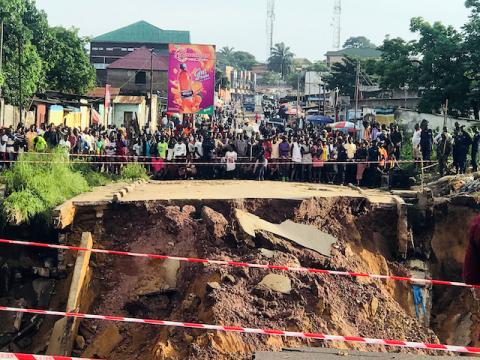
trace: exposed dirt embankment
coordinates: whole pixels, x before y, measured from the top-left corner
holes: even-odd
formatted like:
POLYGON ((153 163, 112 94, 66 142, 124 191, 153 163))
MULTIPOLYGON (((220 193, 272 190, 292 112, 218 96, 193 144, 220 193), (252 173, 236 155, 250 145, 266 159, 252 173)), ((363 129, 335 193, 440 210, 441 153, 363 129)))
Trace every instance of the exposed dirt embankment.
MULTIPOLYGON (((280 277, 264 279, 269 273, 256 269, 231 268, 133 258, 94 256, 94 290, 96 297, 89 312, 94 313, 213 324, 231 325, 334 334, 435 342, 437 337, 412 316, 411 288, 404 284, 296 273, 277 273, 280 277)), ((215 259, 230 259, 248 262, 337 269, 386 274, 406 275, 407 271, 395 261, 397 242, 397 217, 395 208, 376 208, 361 198, 330 198, 309 200, 181 201, 114 205, 105 210, 100 223, 91 216, 77 216, 73 233, 67 237, 73 241, 81 231, 95 229, 96 246, 113 249, 215 259), (237 208, 276 224, 287 220, 310 225, 337 238, 329 258, 268 233, 260 232, 253 238, 244 233, 234 215, 237 208)), ((212 332, 131 324, 108 324, 104 322, 84 321, 79 332, 86 338, 88 349, 77 354, 122 359, 230 359, 249 358, 255 350, 275 350, 283 347, 314 346, 331 346, 342 347, 346 345, 251 335, 212 332)))
MULTIPOLYGON (((480 214, 480 207, 476 205, 456 205, 446 202, 435 205, 433 215, 434 223, 431 242, 433 255, 432 264, 432 272, 435 278, 462 281, 462 268, 468 241, 468 230, 473 219, 480 214)), ((458 345, 480 346, 480 291, 475 292, 470 289, 441 287, 433 289, 434 305, 432 311, 432 327, 442 341, 458 345)))

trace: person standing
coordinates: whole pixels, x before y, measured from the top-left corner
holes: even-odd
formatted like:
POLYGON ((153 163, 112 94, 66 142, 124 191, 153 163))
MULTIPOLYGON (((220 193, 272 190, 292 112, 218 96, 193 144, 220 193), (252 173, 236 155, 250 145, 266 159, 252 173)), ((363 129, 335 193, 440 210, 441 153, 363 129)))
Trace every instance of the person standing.
POLYGON ((472 171, 477 173, 478 169, 478 154, 480 146, 480 132, 476 126, 473 129, 472 149, 471 150, 471 159, 472 171))
POLYGON ((449 134, 444 131, 441 135, 441 137, 437 145, 437 157, 440 175, 443 177, 445 174, 448 159, 452 151, 452 145, 451 140, 449 134))
POLYGON ((399 125, 394 125, 390 137, 391 142, 394 148, 394 154, 397 160, 400 160, 401 149, 403 138, 402 134, 399 129, 399 125))
POLYGON ((476 285, 480 285, 480 216, 477 216, 473 221, 470 228, 469 235, 469 241, 465 257, 464 265, 463 270, 463 276, 464 280, 467 284, 476 285))
POLYGON ((421 131, 420 126, 416 123, 412 139, 413 156, 413 160, 416 162, 420 162, 422 157, 420 148, 421 136, 421 131))
POLYGON ((431 160, 431 156, 433 143, 433 135, 432 130, 428 128, 428 122, 427 120, 423 120, 421 124, 420 144, 420 148, 422 156, 423 161, 429 161, 431 160))
POLYGON ((231 146, 228 146, 227 149, 225 156, 226 168, 227 179, 235 179, 236 177, 236 162, 238 158, 237 153, 233 150, 231 146))
POLYGON ((465 131, 465 126, 460 126, 460 130, 455 138, 455 144, 457 159, 457 174, 465 174, 467 166, 467 157, 472 140, 470 136, 466 130, 465 131))
POLYGON ((290 145, 288 142, 286 137, 282 137, 282 141, 279 145, 279 153, 281 165, 280 166, 280 176, 282 181, 288 181, 289 179, 289 166, 287 163, 289 158, 290 152, 290 145))
POLYGON ((297 181, 301 180, 302 164, 302 158, 301 145, 297 140, 297 138, 294 138, 294 139, 291 150, 293 166, 291 177, 291 181, 297 181))

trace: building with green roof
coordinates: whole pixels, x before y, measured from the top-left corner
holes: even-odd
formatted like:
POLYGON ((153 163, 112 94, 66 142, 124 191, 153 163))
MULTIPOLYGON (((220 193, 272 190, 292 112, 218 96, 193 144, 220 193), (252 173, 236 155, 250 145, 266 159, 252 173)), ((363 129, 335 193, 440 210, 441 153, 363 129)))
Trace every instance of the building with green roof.
POLYGON ((128 55, 137 49, 144 47, 154 50, 157 55, 168 55, 168 44, 190 44, 190 31, 167 30, 161 29, 143 20, 127 26, 93 38, 90 44, 90 56, 91 64, 96 68, 97 74, 97 82, 99 86, 104 86, 106 82, 107 72, 108 65, 128 55))
POLYGON ((347 57, 365 59, 377 59, 381 57, 382 53, 380 50, 373 48, 347 48, 342 50, 334 51, 330 51, 325 54, 328 67, 332 66, 333 64, 343 62, 344 58, 347 57))

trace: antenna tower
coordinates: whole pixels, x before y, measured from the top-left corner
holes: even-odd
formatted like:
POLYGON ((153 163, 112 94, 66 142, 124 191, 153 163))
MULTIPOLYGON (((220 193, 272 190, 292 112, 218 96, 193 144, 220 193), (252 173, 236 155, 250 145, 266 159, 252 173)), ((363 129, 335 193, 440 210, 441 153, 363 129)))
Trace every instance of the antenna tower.
POLYGON ((270 57, 271 53, 271 49, 273 48, 274 42, 274 30, 276 17, 275 14, 275 0, 267 0, 267 21, 266 25, 267 29, 267 40, 268 42, 267 57, 270 57))
POLYGON ((334 0, 334 11, 332 27, 333 27, 333 48, 337 50, 340 49, 341 45, 341 20, 342 8, 342 4, 341 0, 334 0))

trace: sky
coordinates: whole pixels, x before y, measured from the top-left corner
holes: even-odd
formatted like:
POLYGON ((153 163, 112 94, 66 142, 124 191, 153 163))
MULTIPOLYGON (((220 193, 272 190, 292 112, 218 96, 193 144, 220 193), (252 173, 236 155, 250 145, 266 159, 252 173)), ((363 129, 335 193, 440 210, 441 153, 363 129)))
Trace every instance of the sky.
MULTIPOLYGON (((79 28, 81 35, 93 37, 133 23, 140 20, 144 20, 163 29, 180 30, 190 30, 192 43, 213 44, 220 48, 226 46, 250 52, 261 62, 267 58, 268 46, 266 28, 267 0, 79 0, 37 0, 37 6, 46 11, 51 25, 59 25, 79 28)), ((438 21, 454 26, 458 29, 467 21, 469 13, 464 6, 464 0, 342 0, 342 44, 350 36, 365 36, 377 44, 381 44, 386 35, 408 39, 414 39, 416 35, 409 33, 409 24, 412 17, 420 16, 431 22, 438 21)), ((276 20, 274 36, 274 42, 284 42, 297 56, 315 60, 324 59, 325 51, 332 50, 333 42, 332 20, 333 16, 334 0, 276 0, 276 20)))

